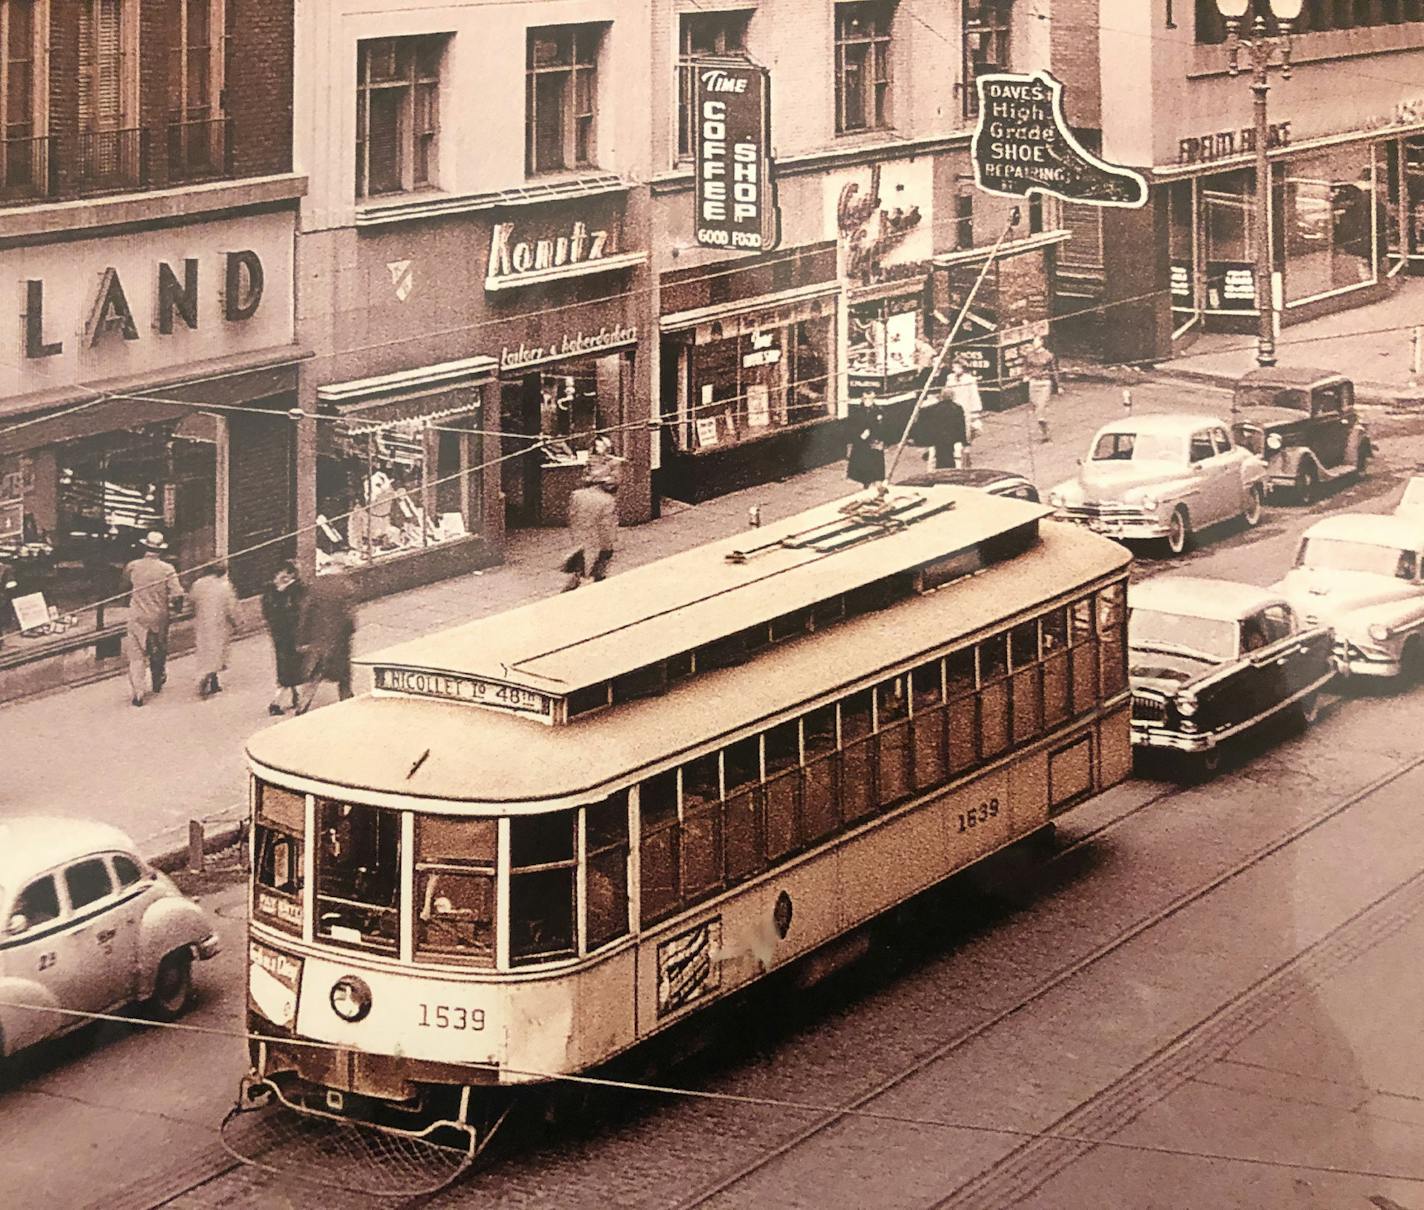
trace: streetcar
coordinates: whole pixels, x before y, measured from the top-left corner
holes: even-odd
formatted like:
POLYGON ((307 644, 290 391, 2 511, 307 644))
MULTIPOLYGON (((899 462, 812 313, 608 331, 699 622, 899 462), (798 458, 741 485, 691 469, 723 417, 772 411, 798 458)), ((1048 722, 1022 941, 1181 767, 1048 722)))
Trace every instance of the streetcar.
POLYGON ((1116 542, 1049 518, 1047 507, 958 487, 929 486, 831 504, 521 608, 401 644, 368 658, 371 692, 259 732, 248 743, 252 821, 248 1001, 251 1068, 238 1101, 421 1138, 457 1130, 474 1145, 518 1088, 592 1070, 781 968, 831 969, 876 918, 958 871, 1035 832, 1131 772, 1125 605, 1129 556, 1116 542))

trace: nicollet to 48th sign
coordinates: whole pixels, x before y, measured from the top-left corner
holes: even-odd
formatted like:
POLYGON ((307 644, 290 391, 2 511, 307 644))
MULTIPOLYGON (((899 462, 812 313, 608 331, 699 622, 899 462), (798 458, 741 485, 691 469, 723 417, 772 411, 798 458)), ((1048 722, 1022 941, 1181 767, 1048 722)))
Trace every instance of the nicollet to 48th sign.
POLYGON ((779 241, 779 223, 770 155, 770 87, 768 70, 742 60, 700 60, 695 67, 694 112, 696 117, 695 162, 696 168, 694 225, 696 242, 701 246, 757 252, 773 250, 779 241))
POLYGON ((1147 180, 1137 172, 1109 164, 1093 155, 1077 141, 1067 126, 1062 105, 1063 85, 1050 74, 1042 71, 1031 74, 1001 73, 978 77, 979 118, 972 145, 977 185, 988 192, 1023 197, 1035 191, 1069 200, 1103 206, 1140 207, 1146 204, 1147 180))

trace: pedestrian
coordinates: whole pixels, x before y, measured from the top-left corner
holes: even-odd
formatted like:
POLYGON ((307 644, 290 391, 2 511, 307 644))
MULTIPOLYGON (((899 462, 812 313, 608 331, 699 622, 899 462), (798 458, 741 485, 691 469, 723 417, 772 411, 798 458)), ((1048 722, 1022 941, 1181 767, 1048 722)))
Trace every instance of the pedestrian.
POLYGON ((1046 442, 1050 439, 1048 414, 1051 396, 1060 392, 1060 387, 1056 357, 1045 346, 1042 337, 1035 336, 1029 351, 1025 355, 1023 361, 1034 418, 1038 425, 1041 441, 1046 442))
POLYGON ((291 708, 295 711, 299 704, 299 689, 306 680, 300 643, 302 610, 306 597, 306 586, 301 582, 296 564, 290 560, 282 562, 261 598, 262 613, 271 637, 275 657, 276 693, 269 705, 269 715, 281 715, 284 711, 283 698, 289 696, 291 708))
POLYGON ((238 623, 237 598, 225 564, 219 561, 201 568, 190 593, 193 604, 197 659, 200 676, 198 691, 203 700, 221 691, 219 673, 226 669, 230 638, 238 623))
POLYGON ((983 421, 982 416, 984 408, 977 378, 965 360, 955 358, 949 380, 949 387, 952 397, 963 413, 966 426, 966 435, 958 460, 958 465, 967 468, 970 464, 969 452, 973 443, 983 431, 983 421))
POLYGON ((302 713, 311 706, 324 680, 336 684, 340 701, 353 697, 351 682, 351 650, 355 626, 352 590, 345 576, 336 572, 319 576, 306 595, 301 617, 300 642, 306 664, 306 682, 310 691, 304 704, 298 706, 297 713, 302 713))
POLYGON ((182 586, 175 568, 161 557, 168 547, 163 533, 153 530, 139 543, 144 554, 126 564, 121 576, 120 589, 129 593, 125 643, 132 706, 142 707, 148 688, 156 695, 165 684, 169 626, 173 606, 182 599, 182 586))
POLYGON ((621 482, 621 461, 612 454, 612 443, 606 436, 600 435, 594 439, 582 485, 571 494, 568 509, 568 521, 575 548, 561 566, 569 577, 563 592, 579 588, 586 576, 596 582, 604 580, 614 552, 614 540, 619 521, 616 495, 621 482))
POLYGON ((967 431, 964 411, 957 401, 951 385, 946 385, 937 398, 930 396, 925 399, 914 427, 914 439, 920 444, 928 447, 926 456, 931 470, 957 467, 959 454, 967 440, 967 431))
POLYGON ((853 425, 848 454, 847 477, 865 488, 884 481, 885 475, 885 445, 878 408, 871 402, 863 409, 863 417, 853 425))

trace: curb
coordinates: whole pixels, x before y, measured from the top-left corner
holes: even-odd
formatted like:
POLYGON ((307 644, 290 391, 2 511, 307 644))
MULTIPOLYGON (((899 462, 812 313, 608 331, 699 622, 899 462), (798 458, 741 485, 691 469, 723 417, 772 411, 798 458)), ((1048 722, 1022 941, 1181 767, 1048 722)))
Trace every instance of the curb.
MULTIPOLYGON (((240 842, 246 836, 247 822, 243 820, 204 834, 204 856, 220 852, 240 842)), ((165 851, 148 859, 149 863, 163 873, 170 874, 186 869, 189 852, 188 845, 183 845, 165 851)))
MULTIPOLYGON (((1363 381, 1355 381, 1355 401, 1362 404, 1404 408, 1424 408, 1424 387, 1397 387, 1382 383, 1363 381)), ((1154 369, 1152 377, 1161 380, 1173 380, 1231 388, 1238 381, 1240 374, 1227 371, 1164 366, 1154 369)))

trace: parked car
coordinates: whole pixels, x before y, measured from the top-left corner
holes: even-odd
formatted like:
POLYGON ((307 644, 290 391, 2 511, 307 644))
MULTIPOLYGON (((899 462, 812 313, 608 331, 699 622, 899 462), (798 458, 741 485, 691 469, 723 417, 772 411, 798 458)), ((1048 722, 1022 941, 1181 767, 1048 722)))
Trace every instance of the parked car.
POLYGON ((1305 622, 1280 593, 1230 581, 1184 576, 1164 576, 1132 586, 1129 596, 1129 675, 1132 693, 1131 737, 1134 747, 1188 754, 1207 772, 1216 768, 1222 743, 1284 712, 1292 712, 1304 726, 1316 719, 1320 692, 1336 674, 1330 628, 1305 622))
POLYGON ((1424 517, 1412 508, 1409 492, 1394 515, 1341 514, 1323 519, 1306 530, 1299 545, 1295 566, 1276 586, 1308 621, 1331 625, 1336 634, 1337 658, 1349 675, 1417 681, 1424 677, 1424 517))
POLYGON ((55 1007, 80 1013, 107 1012, 144 1000, 151 1014, 161 1019, 176 1019, 193 1001, 192 962, 215 956, 220 942, 206 914, 165 876, 144 863, 125 834, 104 824, 60 818, 17 817, 0 824, 0 897, 4 904, 4 933, 0 945, 0 1057, 10 1055, 41 1040, 82 1027, 87 1018, 44 1010, 55 1007))
POLYGON ((900 480, 899 484, 905 486, 951 485, 975 488, 989 493, 1038 503, 1040 498, 1037 488, 1026 478, 1018 473, 984 468, 944 468, 931 471, 924 471, 900 480))
POLYGON ((1375 448, 1366 429, 1357 416, 1352 380, 1332 371, 1281 367, 1255 369, 1242 376, 1235 385, 1233 433, 1238 443, 1265 459, 1268 467, 1267 492, 1290 491, 1303 503, 1312 499, 1320 483, 1347 475, 1363 476, 1375 448))
POLYGON ((1106 425, 1094 435, 1077 477, 1054 487, 1047 501, 1065 519, 1084 524, 1096 531, 1126 541, 1161 540, 1174 556, 1187 549, 1196 531, 1242 517, 1250 527, 1260 522, 1265 492, 1265 461, 1233 442, 1223 421, 1206 415, 1160 414, 1126 418, 1106 425))

